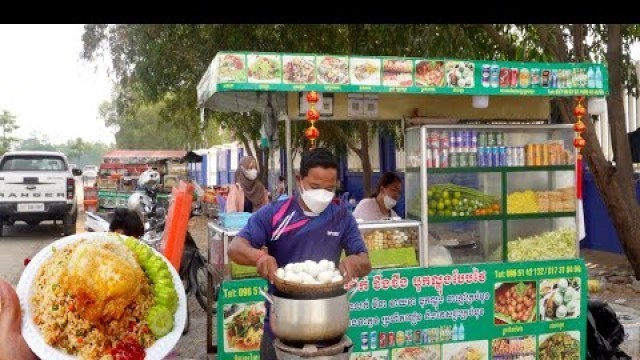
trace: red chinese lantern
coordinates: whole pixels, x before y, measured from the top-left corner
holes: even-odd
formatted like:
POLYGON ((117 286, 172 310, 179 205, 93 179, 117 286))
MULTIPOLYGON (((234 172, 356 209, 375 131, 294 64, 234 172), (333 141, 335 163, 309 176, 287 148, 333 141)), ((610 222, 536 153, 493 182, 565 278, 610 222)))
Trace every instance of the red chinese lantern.
POLYGON ((584 138, 580 137, 576 137, 573 142, 574 146, 575 147, 580 151, 586 145, 586 141, 584 138))
POLYGON ((310 109, 306 112, 306 116, 307 120, 311 123, 311 126, 304 131, 305 138, 309 140, 311 144, 310 148, 314 148, 316 144, 316 141, 319 137, 319 131, 314 125, 315 121, 319 120, 320 114, 318 110, 316 109, 315 104, 319 101, 319 97, 317 91, 310 91, 306 96, 307 101, 310 105, 310 109))

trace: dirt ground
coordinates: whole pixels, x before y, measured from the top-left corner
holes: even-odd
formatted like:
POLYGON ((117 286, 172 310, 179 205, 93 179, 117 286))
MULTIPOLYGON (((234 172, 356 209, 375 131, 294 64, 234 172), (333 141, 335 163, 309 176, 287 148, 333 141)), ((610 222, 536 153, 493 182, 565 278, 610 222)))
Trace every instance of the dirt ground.
POLYGON ((600 280, 601 291, 597 292, 590 292, 590 297, 594 299, 598 299, 640 310, 640 281, 635 279, 630 265, 626 257, 618 254, 606 252, 590 250, 582 250, 581 254, 585 261, 589 270, 589 279, 600 280))

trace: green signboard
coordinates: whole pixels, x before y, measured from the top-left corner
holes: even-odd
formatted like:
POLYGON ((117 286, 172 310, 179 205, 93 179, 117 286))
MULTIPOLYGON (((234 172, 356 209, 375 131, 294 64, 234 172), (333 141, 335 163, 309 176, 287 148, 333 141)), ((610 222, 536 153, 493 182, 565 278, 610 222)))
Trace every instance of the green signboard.
MULTIPOLYGON (((354 343, 353 359, 482 359, 506 360, 511 359, 533 359, 554 360, 561 352, 564 359, 586 359, 586 323, 587 273, 583 259, 574 260, 466 265, 445 267, 395 269, 375 271, 351 286, 357 290, 350 304, 351 325, 347 334, 354 343)), ((264 314, 264 300, 257 291, 266 285, 262 279, 226 281, 221 288, 218 304, 218 359, 259 359, 259 342, 264 314)))
POLYGON ((273 91, 294 92, 315 90, 322 92, 406 93, 417 94, 468 95, 566 96, 602 96, 608 94, 608 70, 604 65, 591 63, 552 63, 481 61, 440 59, 340 56, 333 55, 223 52, 217 54, 198 86, 198 102, 203 103, 216 92, 239 91, 273 91))

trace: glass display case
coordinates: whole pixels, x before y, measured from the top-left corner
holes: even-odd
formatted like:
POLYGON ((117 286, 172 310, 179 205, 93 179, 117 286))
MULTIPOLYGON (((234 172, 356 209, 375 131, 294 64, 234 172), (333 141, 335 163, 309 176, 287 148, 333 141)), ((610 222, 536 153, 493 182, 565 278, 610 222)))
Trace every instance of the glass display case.
POLYGON ((382 220, 380 221, 359 222, 358 226, 369 252, 370 260, 373 268, 394 268, 418 266, 425 263, 421 255, 422 231, 421 222, 413 220, 382 220))
POLYGON ((574 133, 571 125, 425 125, 407 129, 405 140, 407 163, 405 182, 407 198, 407 218, 421 221, 424 225, 427 259, 431 248, 437 246, 446 248, 454 264, 568 258, 577 257, 575 177, 575 151, 572 144, 574 133))

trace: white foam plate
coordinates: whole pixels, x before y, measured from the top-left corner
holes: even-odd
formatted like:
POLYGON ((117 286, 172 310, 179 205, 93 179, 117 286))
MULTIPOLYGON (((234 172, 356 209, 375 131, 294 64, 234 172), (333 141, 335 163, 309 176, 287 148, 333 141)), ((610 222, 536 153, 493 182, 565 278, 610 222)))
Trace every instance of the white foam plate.
MULTIPOLYGON (((17 291, 23 313, 22 324, 23 337, 30 348, 39 358, 50 360, 71 360, 77 358, 47 344, 37 326, 33 321, 31 305, 32 285, 36 279, 37 273, 43 263, 53 255, 52 248, 60 249, 84 239, 98 239, 111 236, 114 234, 92 232, 73 235, 62 238, 50 244, 37 253, 25 269, 18 284, 17 291)), ((179 300, 177 310, 174 315, 174 328, 170 333, 159 339, 150 347, 146 349, 146 360, 160 360, 167 356, 177 343, 181 336, 186 322, 187 311, 185 290, 177 272, 166 258, 162 256, 172 273, 173 281, 179 300)), ((154 250, 156 254, 160 253, 154 250)))

